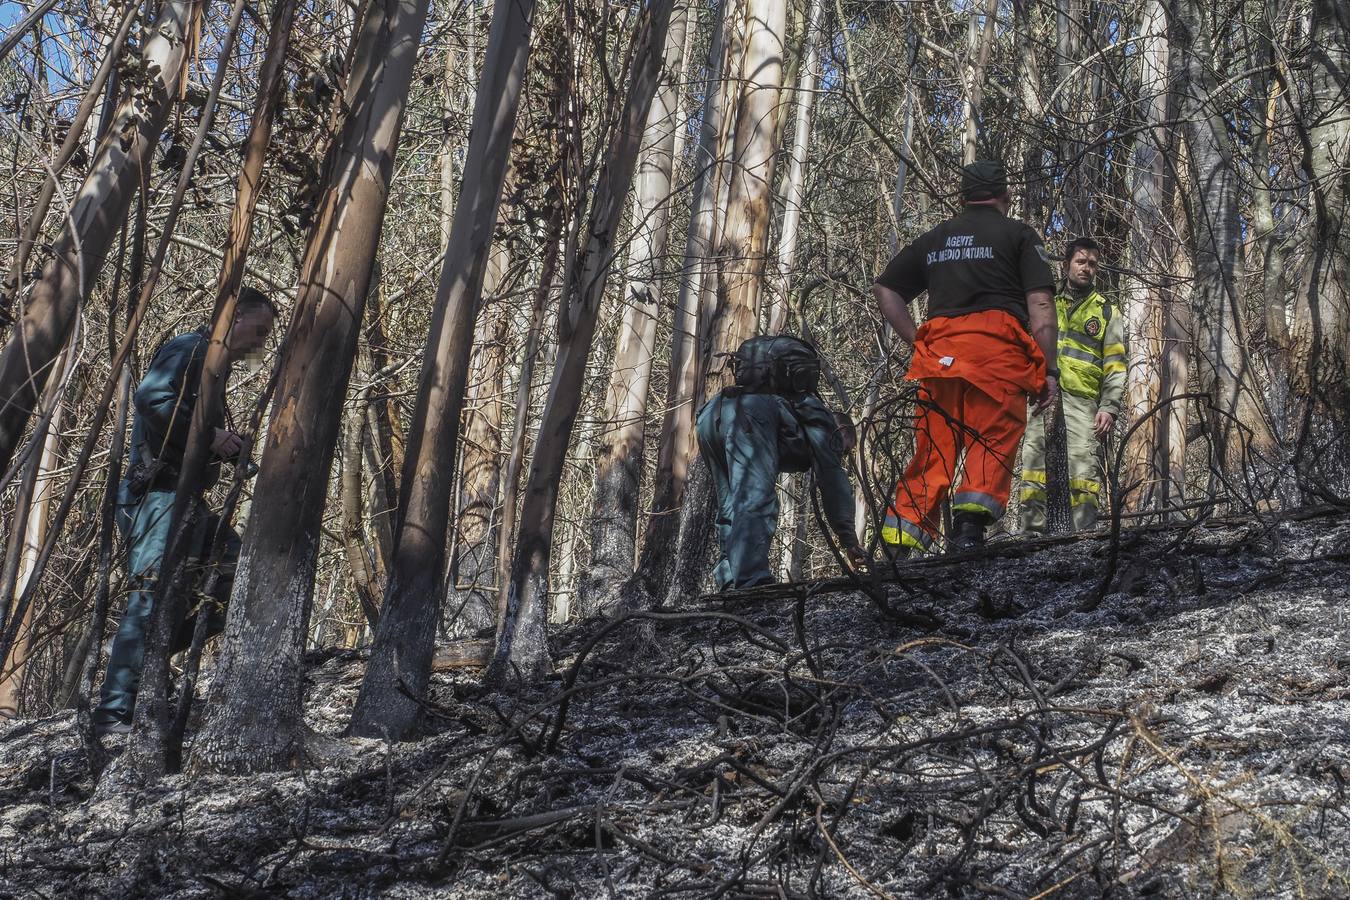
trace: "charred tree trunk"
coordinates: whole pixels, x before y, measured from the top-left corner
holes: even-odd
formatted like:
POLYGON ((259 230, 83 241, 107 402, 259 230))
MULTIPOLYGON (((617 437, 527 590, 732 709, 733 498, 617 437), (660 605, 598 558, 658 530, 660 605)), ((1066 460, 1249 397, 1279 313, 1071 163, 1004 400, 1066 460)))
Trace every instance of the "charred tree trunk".
POLYGON ((550 664, 546 645, 547 585, 556 502, 566 452, 582 397, 585 370, 608 277, 625 200, 632 183, 647 118, 656 90, 674 0, 650 0, 643 10, 634 35, 629 94, 597 181, 586 231, 586 246, 564 280, 564 303, 559 312, 559 343, 557 359, 525 490, 521 518, 522 524, 514 555, 503 627, 488 677, 499 682, 514 678, 530 682, 550 664))
POLYGON ((150 168, 150 160, 171 110, 180 95, 187 60, 188 38, 206 7, 208 0, 167 0, 141 52, 140 71, 146 73, 146 82, 133 87, 123 98, 113 126, 72 203, 70 215, 52 246, 52 255, 27 300, 25 311, 0 356, 0 472, 8 468, 55 361, 68 339, 80 307, 88 297, 137 188, 141 174, 150 168))
POLYGON ((427 0, 381 0, 371 5, 362 24, 346 97, 347 117, 329 158, 329 174, 302 265, 296 312, 288 339, 291 348, 283 362, 248 528, 241 553, 219 666, 213 684, 211 717, 194 745, 192 766, 199 771, 245 772, 275 769, 293 764, 302 746, 303 652, 308 623, 326 489, 337 440, 342 405, 331 402, 346 391, 380 232, 417 45, 427 13, 427 0))
POLYGON ((622 314, 604 411, 603 430, 596 453, 595 510, 591 519, 591 566, 579 590, 582 615, 594 614, 604 605, 618 584, 633 573, 647 405, 663 279, 675 152, 680 77, 690 5, 684 2, 673 14, 666 40, 663 78, 646 124, 631 213, 635 228, 628 260, 631 274, 623 297, 622 314))
POLYGON ((416 724, 421 708, 404 691, 420 697, 429 678, 439 604, 444 594, 445 556, 454 468, 445 462, 454 458, 472 344, 473 327, 498 212, 529 50, 533 0, 496 4, 487 40, 485 62, 475 105, 474 127, 465 168, 476 176, 466 183, 458 203, 440 279, 402 476, 396 543, 380 625, 350 727, 352 734, 405 738, 416 724))

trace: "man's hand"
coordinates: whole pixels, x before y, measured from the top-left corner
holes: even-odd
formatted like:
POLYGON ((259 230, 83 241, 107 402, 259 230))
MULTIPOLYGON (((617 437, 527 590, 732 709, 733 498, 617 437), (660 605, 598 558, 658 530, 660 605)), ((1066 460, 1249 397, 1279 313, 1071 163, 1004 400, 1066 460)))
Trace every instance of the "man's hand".
POLYGON ((1110 435, 1114 426, 1115 418, 1114 414, 1104 411, 1098 411, 1094 419, 1093 428, 1096 435, 1099 441, 1106 441, 1110 435))
POLYGON ((863 549, 855 544, 855 545, 845 547, 843 552, 849 569, 854 572, 861 572, 869 565, 870 561, 863 549))
POLYGON ((242 439, 237 433, 221 428, 215 428, 211 445, 211 453, 220 459, 227 460, 235 458, 238 454, 242 446, 242 439))
POLYGON ((849 416, 845 413, 837 411, 833 413, 836 425, 835 435, 838 441, 840 455, 849 454, 857 445, 857 433, 854 424, 849 416))
POLYGON ((1056 405, 1059 392, 1058 380, 1053 376, 1047 376, 1045 383, 1041 391, 1037 396, 1033 414, 1039 415, 1056 405))

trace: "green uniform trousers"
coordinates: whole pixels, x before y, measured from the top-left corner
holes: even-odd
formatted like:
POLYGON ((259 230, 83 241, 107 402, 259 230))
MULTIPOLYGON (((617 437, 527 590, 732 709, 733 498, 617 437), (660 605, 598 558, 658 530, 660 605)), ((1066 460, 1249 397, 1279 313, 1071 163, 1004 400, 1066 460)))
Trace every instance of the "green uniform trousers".
MULTIPOLYGON (((120 486, 117 510, 117 523, 128 544, 128 573, 131 589, 124 614, 110 651, 107 670, 100 694, 100 702, 93 715, 95 723, 130 722, 143 666, 146 636, 153 607, 155 587, 170 535, 170 520, 175 493, 171 490, 149 490, 138 498, 124 481, 120 486)), ((226 525, 222 558, 219 563, 221 571, 208 613, 208 637, 223 630, 225 604, 230 596, 240 545, 239 535, 226 525)), ((220 518, 206 511, 204 505, 199 511, 191 552, 194 562, 207 556, 220 518)), ((195 625, 195 616, 189 614, 177 624, 170 652, 179 652, 188 648, 195 625)))
MULTIPOLYGON (((1095 527, 1098 516, 1098 499, 1101 487, 1098 455, 1100 444, 1092 427, 1099 408, 1096 400, 1062 393, 1066 430, 1070 497, 1073 529, 1089 530, 1095 527)), ((1029 417, 1023 448, 1020 498, 1021 504, 1021 531, 1028 534, 1044 533, 1046 529, 1046 438, 1045 415, 1033 415, 1029 417)))
POLYGON ((730 397, 723 391, 701 409, 695 424, 700 453, 710 467, 717 495, 718 511, 715 527, 722 553, 713 574, 718 590, 748 588, 776 581, 769 567, 770 546, 780 512, 776 481, 781 471, 815 471, 825 517, 837 535, 851 535, 853 526, 853 492, 843 465, 841 451, 832 438, 836 427, 833 415, 818 398, 807 394, 792 400, 771 394, 743 394, 730 397))

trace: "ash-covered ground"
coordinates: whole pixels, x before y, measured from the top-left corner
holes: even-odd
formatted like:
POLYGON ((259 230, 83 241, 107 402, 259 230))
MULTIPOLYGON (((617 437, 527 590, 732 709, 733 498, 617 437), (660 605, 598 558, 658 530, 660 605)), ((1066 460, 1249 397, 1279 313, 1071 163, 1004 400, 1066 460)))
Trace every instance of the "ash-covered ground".
POLYGON ((1346 609, 1350 516, 1322 515, 1280 523, 1232 523, 1126 536, 1112 589, 1091 612, 1093 590, 1107 567, 1109 541, 1095 536, 1010 558, 924 562, 906 568, 906 584, 888 589, 896 609, 932 611, 941 627, 920 631, 885 616, 860 592, 741 598, 614 624, 590 622, 559 635, 557 676, 523 696, 483 691, 471 671, 436 677, 423 739, 399 745, 340 737, 362 672, 355 654, 314 659, 308 714, 324 751, 305 771, 248 778, 172 778, 136 796, 97 795, 71 716, 9 724, 0 733, 0 896, 580 897, 1039 897, 1350 896, 1350 831, 1344 782, 1350 777, 1350 658, 1346 609))

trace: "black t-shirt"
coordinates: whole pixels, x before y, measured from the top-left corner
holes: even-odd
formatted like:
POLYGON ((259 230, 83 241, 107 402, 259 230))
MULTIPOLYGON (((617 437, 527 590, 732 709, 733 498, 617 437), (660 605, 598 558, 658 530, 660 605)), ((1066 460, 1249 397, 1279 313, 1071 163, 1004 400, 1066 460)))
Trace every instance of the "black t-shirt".
POLYGON ((1016 316, 1025 326, 1029 320, 1025 294, 1036 289, 1054 290, 1054 278, 1040 238, 1028 225, 1008 217, 992 206, 969 206, 961 214, 936 226, 905 247, 891 261, 875 282, 894 291, 909 303, 926 289, 929 293, 929 317, 951 317, 991 309, 1002 309, 1016 316))

